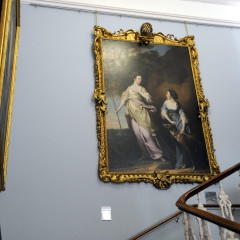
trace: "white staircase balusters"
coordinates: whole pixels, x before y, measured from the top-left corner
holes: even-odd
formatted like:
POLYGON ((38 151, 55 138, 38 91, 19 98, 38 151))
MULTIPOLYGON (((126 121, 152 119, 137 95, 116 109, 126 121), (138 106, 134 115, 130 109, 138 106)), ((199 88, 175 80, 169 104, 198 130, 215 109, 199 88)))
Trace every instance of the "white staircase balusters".
MULTIPOLYGON (((232 204, 230 200, 229 201, 229 196, 225 193, 223 189, 223 185, 221 181, 219 182, 220 192, 218 197, 219 201, 219 205, 221 210, 222 216, 223 217, 232 221, 234 221, 234 218, 232 212, 232 204)), ((238 240, 238 238, 235 238, 235 236, 234 232, 230 231, 231 230, 224 229, 220 227, 219 226, 220 235, 222 240, 238 240)))
POLYGON ((188 213, 184 212, 183 217, 184 232, 185 238, 187 240, 197 240, 196 236, 195 235, 194 230, 191 223, 190 215, 188 213))
MULTIPOLYGON (((213 240, 211 230, 209 224, 209 222, 205 220, 198 217, 196 218, 198 223, 199 228, 199 232, 200 240, 213 240)), ((198 208, 204 211, 208 211, 207 210, 203 205, 201 197, 201 195, 199 192, 197 196, 198 202, 198 208)))

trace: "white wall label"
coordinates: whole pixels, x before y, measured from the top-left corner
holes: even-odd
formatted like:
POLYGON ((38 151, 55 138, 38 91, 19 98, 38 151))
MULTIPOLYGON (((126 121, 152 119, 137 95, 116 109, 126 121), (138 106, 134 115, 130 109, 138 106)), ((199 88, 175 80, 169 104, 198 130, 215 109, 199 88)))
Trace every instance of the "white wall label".
POLYGON ((109 206, 102 206, 101 209, 101 220, 108 220, 108 221, 112 220, 111 215, 111 207, 109 206))

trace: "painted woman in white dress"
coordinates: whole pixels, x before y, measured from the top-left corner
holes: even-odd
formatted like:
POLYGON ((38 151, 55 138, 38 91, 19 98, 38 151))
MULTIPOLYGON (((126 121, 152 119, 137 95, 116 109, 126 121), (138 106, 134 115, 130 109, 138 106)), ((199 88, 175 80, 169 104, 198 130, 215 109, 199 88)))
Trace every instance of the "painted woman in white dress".
POLYGON ((116 111, 117 114, 124 105, 126 107, 125 111, 125 115, 130 129, 132 129, 136 137, 139 146, 141 150, 141 157, 138 159, 152 158, 150 159, 165 161, 162 151, 156 137, 156 128, 152 118, 150 114, 156 112, 156 108, 152 104, 152 99, 150 95, 145 88, 141 86, 142 77, 139 75, 135 75, 133 84, 126 89, 122 94, 121 103, 119 107, 116 111))

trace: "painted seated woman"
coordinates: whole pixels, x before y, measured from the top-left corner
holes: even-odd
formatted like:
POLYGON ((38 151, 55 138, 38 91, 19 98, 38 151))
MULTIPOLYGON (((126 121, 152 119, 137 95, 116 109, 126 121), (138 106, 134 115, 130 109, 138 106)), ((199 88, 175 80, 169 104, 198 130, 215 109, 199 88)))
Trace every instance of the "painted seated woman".
POLYGON ((189 135, 190 133, 190 129, 188 125, 188 121, 183 109, 177 101, 178 97, 177 93, 173 89, 169 89, 166 93, 166 100, 163 105, 161 109, 161 116, 167 123, 163 125, 168 129, 171 135, 174 142, 175 148, 175 159, 176 157, 175 169, 180 169, 189 167, 191 164, 190 165, 191 160, 191 156, 190 152, 188 148, 184 142, 184 137, 189 135))

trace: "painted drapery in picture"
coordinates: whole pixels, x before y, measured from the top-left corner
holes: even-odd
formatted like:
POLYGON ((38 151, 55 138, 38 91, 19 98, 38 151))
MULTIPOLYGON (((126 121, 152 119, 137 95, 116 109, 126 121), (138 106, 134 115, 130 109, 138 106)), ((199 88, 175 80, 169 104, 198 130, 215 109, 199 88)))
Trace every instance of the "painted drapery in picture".
POLYGON ((158 189, 167 189, 173 182, 202 182, 219 173, 219 168, 215 158, 207 111, 209 104, 203 93, 198 66, 198 59, 193 36, 187 36, 179 40, 170 35, 165 36, 161 33, 155 34, 150 31, 144 31, 145 27, 152 27, 148 22, 141 29, 141 33, 131 30, 124 32, 112 33, 101 27, 95 26, 95 41, 94 48, 96 59, 96 88, 94 94, 96 100, 97 120, 97 128, 99 147, 99 176, 104 181, 123 182, 127 181, 132 182, 152 182, 158 189))

